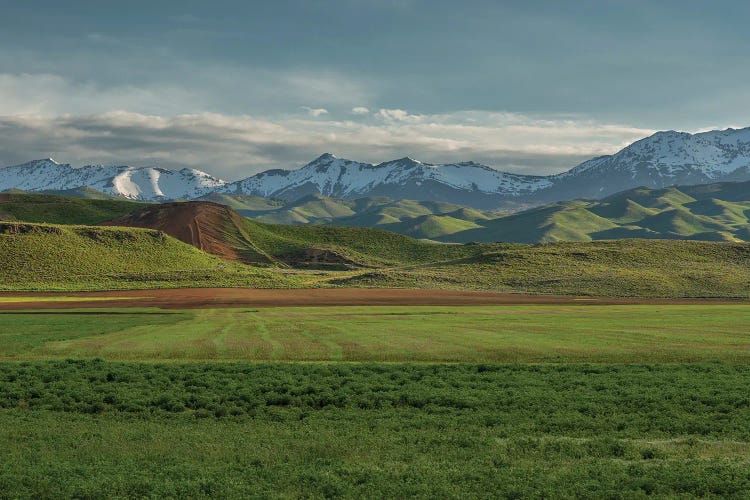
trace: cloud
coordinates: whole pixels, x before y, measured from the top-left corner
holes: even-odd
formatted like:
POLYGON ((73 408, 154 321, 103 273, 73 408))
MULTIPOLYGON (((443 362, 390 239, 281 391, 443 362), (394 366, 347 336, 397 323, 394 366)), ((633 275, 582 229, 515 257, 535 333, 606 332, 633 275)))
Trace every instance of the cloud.
POLYGON ((645 129, 566 118, 532 117, 516 114, 471 111, 436 115, 419 115, 418 122, 407 117, 418 115, 396 113, 394 119, 384 120, 378 117, 355 121, 349 120, 297 118, 273 119, 243 115, 237 116, 214 113, 185 114, 166 116, 120 111, 82 115, 65 114, 53 117, 32 114, 0 116, 0 165, 8 165, 48 156, 77 165, 92 163, 144 165, 154 165, 169 168, 188 167, 201 169, 230 180, 245 177, 269 168, 297 168, 327 150, 341 156, 374 163, 399 157, 408 156, 434 163, 475 160, 502 170, 531 174, 548 174, 566 170, 591 157, 614 152, 629 143, 653 132, 645 129))
POLYGON ((302 106, 301 109, 305 110, 309 116, 316 117, 322 116, 323 115, 328 114, 328 110, 324 108, 313 108, 305 106, 302 106))
POLYGON ((351 109, 351 112, 356 115, 364 115, 369 114, 370 110, 366 107, 359 106, 351 109))
POLYGON ((423 118, 419 115, 410 115, 407 111, 400 109, 380 109, 375 115, 380 118, 389 121, 419 123, 423 118))

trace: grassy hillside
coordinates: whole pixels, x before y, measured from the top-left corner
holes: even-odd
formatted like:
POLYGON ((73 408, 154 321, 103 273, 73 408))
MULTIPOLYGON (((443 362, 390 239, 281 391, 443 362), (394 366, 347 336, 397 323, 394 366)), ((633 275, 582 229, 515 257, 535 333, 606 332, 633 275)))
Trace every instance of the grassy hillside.
POLYGON ((226 205, 240 212, 247 211, 251 212, 273 210, 283 206, 285 202, 277 200, 251 195, 237 194, 233 195, 217 193, 211 193, 200 198, 201 200, 209 201, 226 205))
POLYGON ((0 225, 0 289, 80 289, 145 288, 173 286, 218 286, 237 285, 267 287, 282 287, 291 285, 288 279, 263 270, 224 261, 157 231, 125 228, 106 228, 86 226, 65 226, 7 222, 0 225))
POLYGON ((497 217, 496 213, 484 212, 450 203, 429 201, 397 200, 381 197, 373 197, 354 200, 334 199, 319 195, 311 195, 272 210, 240 211, 243 215, 262 222, 278 224, 308 224, 379 228, 418 238, 433 239, 479 227, 475 222, 497 217))
POLYGON ((436 239, 446 237, 455 233, 462 232, 481 227, 475 222, 468 220, 464 220, 450 216, 426 215, 408 219, 395 223, 385 224, 381 225, 383 229, 418 238, 436 239))
POLYGON ((50 190, 42 191, 41 194, 44 194, 60 196, 94 200, 117 200, 124 201, 124 198, 111 195, 91 187, 85 186, 62 190, 50 190))
POLYGON ((145 204, 124 200, 107 198, 97 199, 93 198, 89 199, 45 194, 17 193, 7 193, 0 193, 0 221, 19 221, 58 224, 95 224, 121 216, 143 208, 145 204))
POLYGON ((481 255, 447 263, 365 271, 330 282, 342 286, 445 288, 488 290, 509 292, 547 293, 569 295, 665 297, 750 297, 750 244, 691 241, 626 239, 583 243, 565 242, 531 245, 514 244, 477 246, 484 249, 481 255))
POLYGON ((711 241, 749 241, 747 235, 750 231, 750 182, 678 187, 659 189, 638 188, 622 192, 599 201, 573 201, 556 203, 511 214, 482 211, 445 203, 369 198, 358 200, 338 200, 316 195, 271 210, 243 212, 246 216, 269 223, 334 225, 362 227, 376 227, 422 239, 430 239, 443 242, 508 242, 531 243, 559 241, 584 241, 625 238, 693 239, 711 241))
POLYGON ((442 241, 506 241, 528 243, 547 241, 588 241, 592 239, 589 235, 596 232, 608 230, 614 228, 616 224, 589 211, 585 202, 564 202, 490 220, 481 221, 481 226, 474 229, 437 238, 442 241))
POLYGON ((480 247, 445 245, 426 243, 392 232, 376 229, 352 227, 320 226, 291 226, 267 224, 256 221, 244 219, 242 229, 255 245, 278 260, 292 264, 305 264, 313 254, 329 252, 329 257, 335 262, 338 256, 344 261, 366 266, 413 264, 422 264, 479 255, 482 251, 480 247))
MULTIPOLYGON (((291 202, 246 195, 210 194, 203 199, 231 207, 239 214, 267 224, 344 226, 382 229, 417 238, 449 243, 484 242, 507 242, 530 243, 561 241, 586 241, 625 238, 668 239, 689 239, 711 241, 750 241, 750 182, 677 187, 658 189, 638 188, 622 192, 599 201, 571 201, 555 203, 511 214, 476 210, 449 203, 391 199, 380 197, 345 200, 313 195, 291 202)), ((97 199, 96 193, 76 193, 89 199, 19 193, 0 193, 0 219, 69 224, 93 224, 113 219, 140 209, 145 205, 118 199, 97 199)))
POLYGON ((268 224, 242 217, 235 211, 225 206, 207 202, 188 202, 151 205, 142 210, 108 222, 109 225, 158 229, 196 247, 228 259, 254 264, 289 266, 302 268, 313 267, 333 268, 424 263, 461 258, 479 254, 482 250, 477 247, 426 243, 392 232, 367 228, 309 225, 305 226, 268 224))
MULTIPOLYGON (((234 285, 285 287, 290 285, 443 288, 613 296, 750 296, 750 246, 731 241, 750 237, 748 226, 735 224, 743 215, 742 202, 723 202, 710 198, 681 197, 673 190, 656 192, 652 203, 645 199, 646 190, 638 190, 638 201, 605 200, 597 205, 611 210, 608 215, 644 214, 641 227, 634 223, 619 225, 593 212, 591 202, 573 202, 558 204, 500 218, 466 221, 450 216, 417 216, 412 233, 438 239, 437 233, 453 231, 469 240, 479 240, 482 233, 492 231, 491 240, 510 234, 525 235, 529 241, 634 237, 639 239, 593 242, 564 242, 534 246, 518 244, 480 244, 450 245, 422 241, 380 229, 318 225, 274 225, 244 218, 226 206, 205 202, 141 205, 122 202, 86 200, 85 208, 113 202, 111 210, 136 207, 142 209, 114 220, 111 224, 152 229, 156 231, 3 222, 0 237, 0 286, 7 289, 74 288, 130 288, 168 286, 217 286, 234 285), (667 198, 685 200, 685 205, 652 213, 653 206, 667 198), (666 233, 681 239, 716 239, 727 243, 658 240, 666 233)), ((68 198, 59 203, 53 196, 50 203, 39 207, 36 212, 71 216, 68 198)), ((89 210, 78 217, 95 217, 89 210)), ((370 206, 383 206, 377 199, 370 206)), ((33 209, 32 202, 21 206, 33 209)))
POLYGON ((239 239, 233 243, 266 258, 266 266, 325 269, 312 274, 308 271, 260 268, 217 258, 155 230, 7 223, 0 224, 0 289, 104 289, 182 286, 235 286, 268 287, 313 286, 439 288, 578 295, 668 297, 750 297, 750 244, 636 239, 581 243, 560 243, 537 245, 507 244, 443 245, 422 242, 390 232, 369 229, 316 226, 287 226, 271 225, 239 218, 243 225, 232 228, 239 239))

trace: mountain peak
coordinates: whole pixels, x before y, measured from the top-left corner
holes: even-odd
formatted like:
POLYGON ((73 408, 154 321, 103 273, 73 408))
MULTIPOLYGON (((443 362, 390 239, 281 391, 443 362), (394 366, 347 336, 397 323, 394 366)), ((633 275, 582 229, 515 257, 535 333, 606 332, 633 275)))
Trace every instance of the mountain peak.
POLYGON ((323 161, 328 161, 337 159, 337 157, 331 153, 327 152, 325 152, 318 157, 310 163, 315 163, 323 161))
POLYGON ((41 159, 33 160, 24 164, 25 165, 47 165, 51 164, 53 165, 60 166, 61 164, 56 161, 50 157, 51 158, 45 158, 41 159))
POLYGON ((418 164, 422 164, 422 162, 418 160, 412 158, 408 156, 406 156, 397 160, 396 161, 396 162, 403 163, 418 164))

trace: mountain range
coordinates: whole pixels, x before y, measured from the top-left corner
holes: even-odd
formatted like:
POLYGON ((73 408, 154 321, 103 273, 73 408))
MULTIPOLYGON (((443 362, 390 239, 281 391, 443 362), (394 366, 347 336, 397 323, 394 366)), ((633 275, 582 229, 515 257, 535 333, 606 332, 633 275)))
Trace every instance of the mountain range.
POLYGON ((89 187, 113 196, 145 201, 162 201, 200 198, 211 194, 248 195, 292 201, 314 194, 351 199, 374 197, 448 202, 481 209, 520 208, 573 199, 599 199, 623 190, 643 186, 655 189, 678 185, 750 180, 750 128, 692 134, 681 132, 660 132, 629 145, 617 153, 588 160, 564 173, 547 176, 536 176, 507 173, 473 162, 434 165, 407 158, 385 162, 376 165, 339 158, 327 152, 298 170, 269 170, 235 182, 228 182, 196 169, 173 170, 151 167, 106 166, 92 165, 77 168, 46 159, 0 169, 0 191, 15 189, 30 191, 60 192, 89 187))

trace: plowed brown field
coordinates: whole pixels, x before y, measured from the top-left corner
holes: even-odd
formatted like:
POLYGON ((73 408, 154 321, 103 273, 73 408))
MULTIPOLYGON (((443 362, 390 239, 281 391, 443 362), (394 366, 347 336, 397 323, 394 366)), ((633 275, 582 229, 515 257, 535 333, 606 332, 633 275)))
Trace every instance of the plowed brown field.
POLYGON ((63 293, 19 293, 1 292, 0 296, 6 301, 0 301, 0 310, 53 309, 84 307, 148 307, 181 308, 237 307, 384 305, 396 306, 425 305, 498 305, 531 304, 610 305, 615 304, 729 304, 748 303, 748 300, 714 299, 650 299, 628 298, 601 298, 518 294, 440 290, 382 289, 294 289, 186 288, 174 289, 63 293), (55 301, 56 297, 74 297, 81 300, 55 301), (13 297, 19 297, 19 302, 7 301, 13 297), (24 301, 23 297, 34 297, 34 301, 24 301), (39 300, 44 297, 50 297, 49 301, 39 300))

